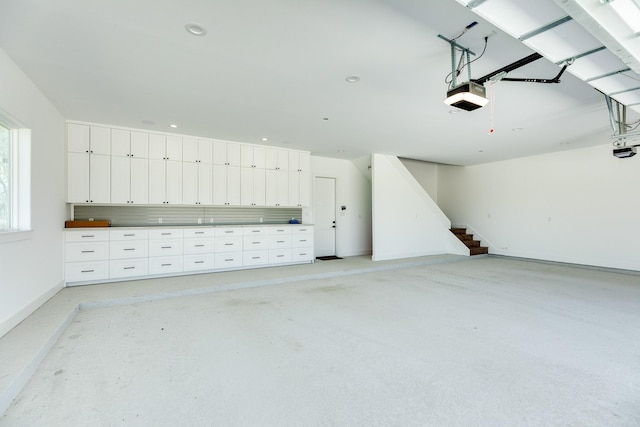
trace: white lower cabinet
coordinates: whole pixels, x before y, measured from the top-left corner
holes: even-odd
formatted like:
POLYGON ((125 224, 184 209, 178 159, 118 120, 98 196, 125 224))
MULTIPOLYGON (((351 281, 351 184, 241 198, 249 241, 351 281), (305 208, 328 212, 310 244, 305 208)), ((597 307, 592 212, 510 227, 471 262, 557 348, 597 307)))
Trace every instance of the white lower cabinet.
POLYGON ((294 263, 313 262, 313 227, 300 225, 260 225, 256 226, 210 227, 158 227, 138 228, 130 227, 99 229, 70 229, 65 231, 65 281, 70 285, 97 283, 112 280, 139 279, 148 276, 185 274, 195 272, 208 272, 294 263))

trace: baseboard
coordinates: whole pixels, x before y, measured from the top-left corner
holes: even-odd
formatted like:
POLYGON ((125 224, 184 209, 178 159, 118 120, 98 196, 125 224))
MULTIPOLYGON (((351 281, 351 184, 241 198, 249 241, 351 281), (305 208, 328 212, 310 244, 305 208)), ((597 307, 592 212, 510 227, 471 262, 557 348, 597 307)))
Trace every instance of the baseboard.
POLYGON ((489 257, 493 257, 521 261, 568 267, 587 269, 612 273, 640 276, 640 271, 598 266, 584 264, 556 261, 547 260, 532 258, 512 256, 496 254, 489 254, 489 257))
POLYGON ((0 338, 3 336, 25 319, 41 306, 45 303, 62 289, 64 288, 64 281, 61 281, 55 286, 27 305, 10 317, 0 325, 0 338))

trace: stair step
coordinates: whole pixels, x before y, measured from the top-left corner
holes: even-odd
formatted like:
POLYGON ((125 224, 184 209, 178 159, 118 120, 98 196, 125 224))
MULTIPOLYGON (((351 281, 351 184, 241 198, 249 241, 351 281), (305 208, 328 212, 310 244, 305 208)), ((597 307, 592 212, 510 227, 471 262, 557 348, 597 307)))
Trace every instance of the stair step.
POLYGON ((474 240, 472 234, 457 234, 458 239, 464 242, 474 240))
POLYGON ((478 247, 474 247, 470 248, 470 255, 477 255, 484 254, 488 254, 488 247, 484 247, 480 246, 478 247))
POLYGON ((450 229, 452 233, 457 235, 460 234, 466 234, 466 228, 452 228, 450 229))
POLYGON ((477 240, 467 240, 462 242, 468 247, 480 247, 481 245, 481 241, 477 240))

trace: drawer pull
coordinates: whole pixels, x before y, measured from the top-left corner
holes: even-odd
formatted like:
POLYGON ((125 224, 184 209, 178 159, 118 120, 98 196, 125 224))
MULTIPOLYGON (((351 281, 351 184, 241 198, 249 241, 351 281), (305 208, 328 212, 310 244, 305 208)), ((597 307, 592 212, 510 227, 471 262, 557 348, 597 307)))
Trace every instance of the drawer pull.
POLYGON ((89 270, 82 270, 81 273, 90 273, 96 271, 93 269, 89 270))
POLYGON ((258 259, 262 258, 258 256, 254 256, 254 257, 251 258, 253 259, 258 259))
POLYGON ((162 246, 161 249, 170 249, 173 247, 171 246, 162 246))
POLYGON ((286 230, 282 229, 277 229, 276 232, 283 232, 286 230))
POLYGON ((282 254, 278 255, 276 256, 278 257, 284 257, 284 255, 282 254))
POLYGON ((133 266, 129 266, 131 267, 125 267, 122 269, 127 270, 134 269, 137 267, 133 266))
POLYGON ((253 233, 258 233, 261 231, 259 230, 252 230, 253 233))
POLYGON ((234 259, 225 259, 225 262, 229 262, 234 261, 234 259))
POLYGON ((124 248, 124 251, 135 251, 135 248, 124 248))
POLYGON ((232 246, 235 244, 231 243, 226 243, 223 245, 228 246, 232 246))
POLYGON ((229 234, 235 232, 232 230, 228 230, 224 232, 227 234, 229 234))
POLYGON ((91 238, 95 237, 95 235, 81 235, 81 238, 91 238))
POLYGON ((285 243, 285 241, 277 241, 277 243, 285 243))
POLYGON ((303 242, 307 242, 307 240, 305 239, 301 239, 298 241, 303 242))
POLYGON ((201 260, 202 261, 196 261, 193 263, 198 264, 202 264, 205 262, 201 260))
POLYGON ((202 231, 196 231, 195 234, 204 234, 204 232, 202 231))
POLYGON ((169 263, 164 263, 160 265, 163 267, 170 266, 173 264, 169 263))
POLYGON ((125 237, 132 237, 136 235, 132 233, 131 233, 129 234, 124 234, 125 237))
POLYGON ((306 256, 308 254, 306 253, 301 253, 298 255, 302 256, 306 256))
POLYGON ((206 245, 202 244, 196 244, 195 247, 203 247, 206 245))
POLYGON ((252 244, 260 244, 260 242, 252 242, 252 244))
POLYGON ((96 251, 92 250, 85 250, 81 251, 81 253, 93 253, 96 251))

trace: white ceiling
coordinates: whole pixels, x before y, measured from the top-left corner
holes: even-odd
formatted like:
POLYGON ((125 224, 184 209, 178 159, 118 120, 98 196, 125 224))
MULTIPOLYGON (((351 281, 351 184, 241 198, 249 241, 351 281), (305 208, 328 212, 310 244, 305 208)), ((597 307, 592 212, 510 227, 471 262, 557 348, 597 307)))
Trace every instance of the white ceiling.
MULTIPOLYGON (((479 77, 532 53, 531 49, 453 0, 182 0, 3 0, 0 4, 0 45, 68 119, 87 121, 169 132, 169 123, 179 123, 178 133, 260 144, 265 136, 272 145, 309 150, 315 155, 353 159, 374 152, 436 162, 467 165, 607 143, 611 132, 604 96, 569 72, 558 85, 500 82, 494 86, 493 133, 489 134, 491 107, 451 115, 452 108, 443 104, 447 89, 445 78, 451 70, 450 46, 437 35, 453 38, 472 21, 480 22, 457 41, 477 53, 482 51, 485 36, 490 36, 486 54, 472 65, 472 78, 479 77), (187 22, 201 23, 209 32, 204 38, 190 35, 183 28, 187 22), (359 75, 359 83, 346 83, 345 76, 359 75)), ((509 74, 513 77, 554 77, 561 67, 544 58, 509 74)))

